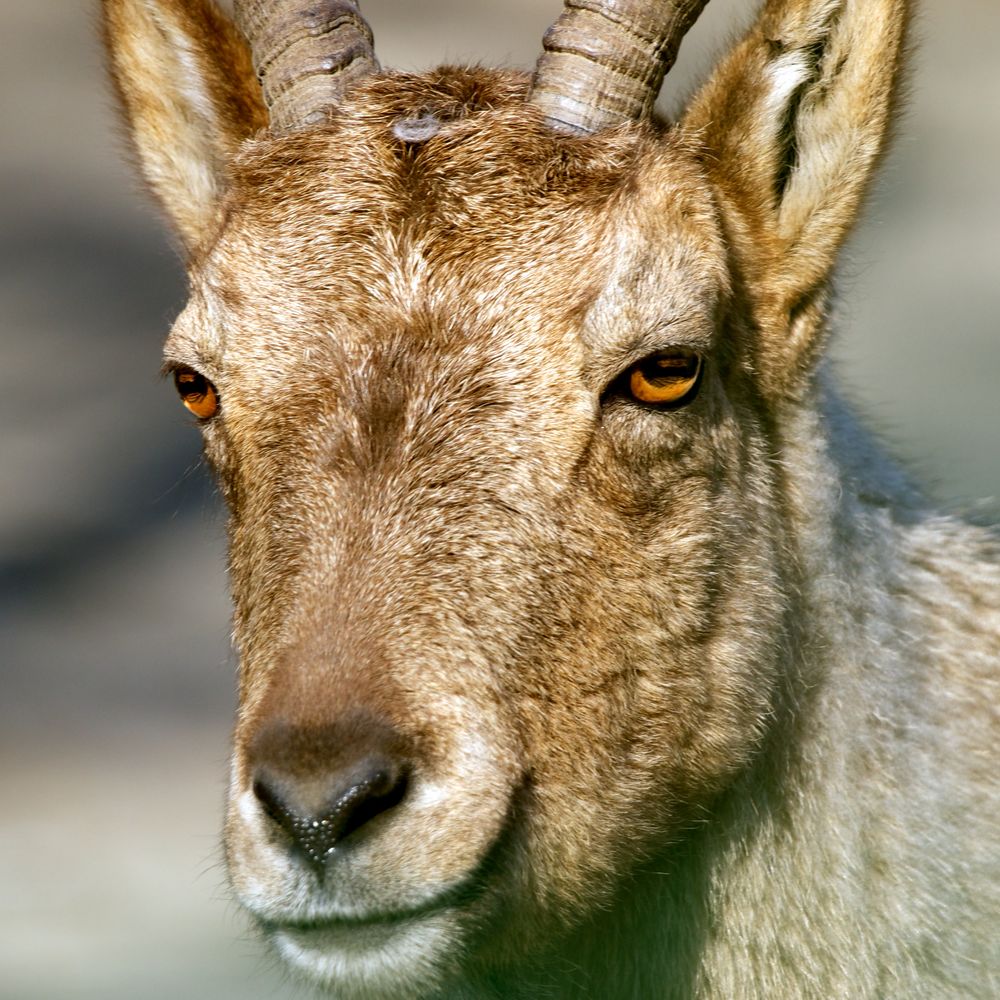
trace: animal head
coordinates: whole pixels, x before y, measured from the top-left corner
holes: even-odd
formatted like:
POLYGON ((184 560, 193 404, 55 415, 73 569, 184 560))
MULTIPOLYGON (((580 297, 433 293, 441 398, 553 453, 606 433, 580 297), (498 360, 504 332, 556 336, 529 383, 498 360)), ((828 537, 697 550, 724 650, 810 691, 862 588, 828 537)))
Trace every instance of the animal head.
POLYGON ((773 722, 784 684, 782 646, 795 544, 784 452, 792 425, 810 412, 831 270, 886 142, 906 17, 899 0, 772 0, 675 124, 650 117, 662 72, 703 3, 569 4, 534 74, 450 67, 419 76, 378 71, 367 28, 353 2, 236 3, 239 30, 208 0, 103 0, 111 62, 142 172, 179 236, 189 262, 190 300, 167 339, 166 364, 200 426, 230 512, 231 570, 241 687, 225 845, 234 890, 291 963, 350 997, 423 995, 458 976, 529 953, 609 902, 640 860, 662 852, 753 759, 773 722))

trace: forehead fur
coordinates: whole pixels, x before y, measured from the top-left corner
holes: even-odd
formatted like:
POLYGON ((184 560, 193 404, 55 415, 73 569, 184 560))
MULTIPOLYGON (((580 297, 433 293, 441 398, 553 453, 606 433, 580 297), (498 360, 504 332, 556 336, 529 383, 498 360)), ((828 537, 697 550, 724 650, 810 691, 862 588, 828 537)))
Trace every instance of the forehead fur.
POLYGON ((420 312, 453 329, 537 328, 542 320, 556 328, 571 314, 578 320, 609 285, 629 284, 629 272, 654 270, 658 288, 687 286, 702 300, 702 286, 718 281, 721 260, 710 196, 694 159, 656 125, 632 123, 596 136, 581 138, 556 135, 524 100, 526 80, 521 74, 479 69, 444 69, 424 76, 389 75, 367 82, 322 128, 249 142, 238 159, 218 234, 194 270, 196 285, 216 292, 234 311, 251 313, 262 328, 322 329, 347 342, 389 321, 397 330, 405 314, 420 312), (663 268, 684 269, 685 281, 663 282, 663 268), (659 243, 651 268, 649 242, 659 243))

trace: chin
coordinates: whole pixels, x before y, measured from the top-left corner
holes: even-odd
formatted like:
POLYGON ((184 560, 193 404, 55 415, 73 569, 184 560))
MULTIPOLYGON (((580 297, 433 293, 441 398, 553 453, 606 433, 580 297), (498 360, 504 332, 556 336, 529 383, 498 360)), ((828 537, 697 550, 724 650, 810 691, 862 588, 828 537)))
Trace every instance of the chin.
POLYGON ((298 975, 325 989, 339 1000, 415 1000, 438 995, 463 949, 463 934, 458 914, 451 909, 432 914, 375 921, 337 921, 268 926, 265 931, 268 939, 283 961, 298 975))

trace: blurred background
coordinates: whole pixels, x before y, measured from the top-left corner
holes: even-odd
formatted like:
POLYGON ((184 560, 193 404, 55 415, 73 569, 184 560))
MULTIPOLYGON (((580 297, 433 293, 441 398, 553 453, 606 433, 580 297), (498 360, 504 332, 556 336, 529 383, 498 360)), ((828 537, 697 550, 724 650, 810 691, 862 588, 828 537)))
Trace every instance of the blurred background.
MULTIPOLYGON (((265 958, 227 897, 218 846, 234 688, 220 506, 199 462, 199 438, 158 373, 161 341, 184 300, 183 274, 158 222, 126 168, 96 39, 94 6, 81 0, 0 0, 0 344, 0 997, 33 1000, 60 998, 279 998, 303 995, 265 958)), ((1000 231, 1000 5, 994 0, 925 0, 912 98, 896 150, 842 269, 836 352, 845 382, 872 422, 941 502, 951 505, 1000 494, 1000 263, 997 244, 1000 231)), ((363 0, 384 65, 408 69, 456 59, 531 66, 559 0, 363 0)), ((673 107, 756 6, 747 0, 715 0, 684 48, 665 108, 673 107)))

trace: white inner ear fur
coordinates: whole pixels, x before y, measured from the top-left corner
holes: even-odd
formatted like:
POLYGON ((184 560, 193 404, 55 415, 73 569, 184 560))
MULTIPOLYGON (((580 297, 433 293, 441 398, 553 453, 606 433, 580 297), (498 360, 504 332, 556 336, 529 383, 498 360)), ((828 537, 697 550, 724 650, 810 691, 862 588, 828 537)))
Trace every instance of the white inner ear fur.
POLYGON ((212 138, 223 134, 209 94, 203 85, 203 71, 190 39, 166 18, 159 16, 155 7, 149 12, 166 38, 168 49, 178 64, 172 81, 178 89, 179 104, 181 108, 195 113, 201 120, 183 133, 179 130, 175 133, 178 139, 186 140, 177 151, 176 163, 194 200, 206 209, 215 204, 220 195, 218 152, 212 138))
POLYGON ((213 41, 193 37, 179 9, 164 0, 118 0, 108 7, 115 38, 110 50, 143 173, 189 250, 199 243, 209 227, 224 184, 226 163, 233 140, 218 112, 223 95, 213 93, 209 49, 213 41))
POLYGON ((780 125, 784 114, 793 95, 807 80, 810 72, 810 65, 806 53, 801 50, 793 50, 777 59, 769 69, 770 87, 767 99, 767 112, 771 119, 775 132, 780 125))

